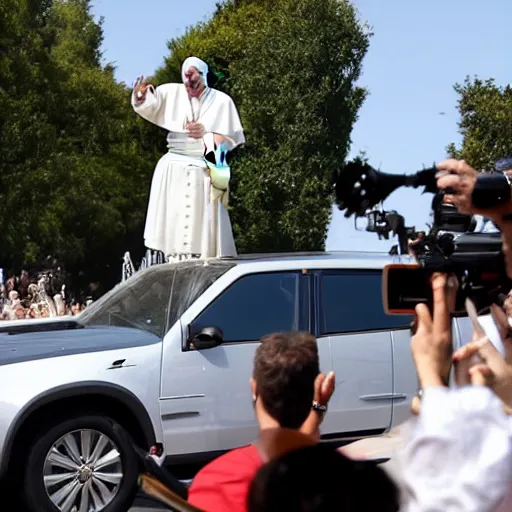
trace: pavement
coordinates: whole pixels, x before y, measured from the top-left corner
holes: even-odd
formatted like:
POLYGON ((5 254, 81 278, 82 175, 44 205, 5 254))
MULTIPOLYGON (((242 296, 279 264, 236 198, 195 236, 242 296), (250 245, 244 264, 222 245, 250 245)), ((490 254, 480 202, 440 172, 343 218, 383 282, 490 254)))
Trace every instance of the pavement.
POLYGON ((387 462, 380 465, 390 476, 396 483, 400 487, 402 483, 402 469, 400 465, 400 459, 398 456, 399 451, 403 448, 409 425, 407 421, 403 424, 398 426, 388 433, 377 437, 366 438, 347 445, 341 448, 340 451, 349 457, 356 459, 389 459, 387 462))
POLYGON ((139 496, 136 500, 133 507, 129 509, 129 512, 161 512, 169 509, 165 508, 165 506, 161 505, 153 500, 150 499, 143 496, 139 496))

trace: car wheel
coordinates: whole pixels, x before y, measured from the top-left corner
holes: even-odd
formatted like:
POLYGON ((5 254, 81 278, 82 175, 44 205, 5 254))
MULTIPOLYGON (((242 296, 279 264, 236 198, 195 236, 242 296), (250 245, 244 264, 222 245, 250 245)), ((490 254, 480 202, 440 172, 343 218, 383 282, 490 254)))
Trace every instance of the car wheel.
POLYGON ((114 422, 106 417, 88 415, 54 423, 42 430, 37 438, 32 440, 25 471, 24 486, 24 499, 32 512, 126 512, 132 504, 137 488, 138 467, 136 457, 125 435, 118 435, 113 427, 114 422))

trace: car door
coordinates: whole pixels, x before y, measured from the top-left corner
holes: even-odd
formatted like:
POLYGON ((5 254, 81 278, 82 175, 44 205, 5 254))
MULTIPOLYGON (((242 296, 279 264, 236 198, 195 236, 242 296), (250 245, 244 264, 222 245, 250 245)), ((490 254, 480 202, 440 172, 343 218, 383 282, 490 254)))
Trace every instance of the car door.
POLYGON ((401 316, 386 315, 382 307, 381 270, 327 270, 317 273, 315 291, 316 313, 316 331, 319 339, 329 338, 333 368, 336 373, 336 391, 330 402, 330 407, 322 431, 328 437, 355 437, 382 433, 391 426, 393 400, 405 400, 401 393, 395 393, 393 385, 393 352, 391 331, 401 325, 408 325, 409 320, 401 316))
MULTIPOLYGON (((210 452, 214 450, 224 450, 250 443, 256 438, 257 432, 249 385, 255 351, 261 337, 274 332, 309 328, 309 307, 307 278, 296 271, 243 274, 228 286, 220 290, 200 309, 192 307, 181 318, 184 339, 206 327, 219 327, 223 332, 223 344, 208 350, 189 350, 186 346, 164 358, 161 406, 166 452, 174 453, 210 452)), ((328 345, 324 359, 329 362, 328 345)))

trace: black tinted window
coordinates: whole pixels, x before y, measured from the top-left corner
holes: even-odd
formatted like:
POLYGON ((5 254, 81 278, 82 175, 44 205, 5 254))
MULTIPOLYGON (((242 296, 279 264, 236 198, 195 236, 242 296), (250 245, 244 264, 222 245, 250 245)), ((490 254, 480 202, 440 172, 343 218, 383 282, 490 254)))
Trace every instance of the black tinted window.
POLYGON ((321 287, 321 305, 320 326, 322 334, 330 334, 359 331, 385 329, 409 326, 412 320, 412 316, 406 315, 387 315, 384 311, 382 303, 381 280, 381 271, 347 271, 336 273, 327 273, 322 276, 321 287))
POLYGON ((298 290, 299 276, 294 273, 275 273, 273 274, 257 274, 246 276, 237 281, 220 296, 197 317, 192 326, 192 332, 196 333, 203 327, 217 327, 223 330, 224 341, 228 342, 257 340, 263 336, 278 331, 287 331, 298 328, 298 313, 298 290))

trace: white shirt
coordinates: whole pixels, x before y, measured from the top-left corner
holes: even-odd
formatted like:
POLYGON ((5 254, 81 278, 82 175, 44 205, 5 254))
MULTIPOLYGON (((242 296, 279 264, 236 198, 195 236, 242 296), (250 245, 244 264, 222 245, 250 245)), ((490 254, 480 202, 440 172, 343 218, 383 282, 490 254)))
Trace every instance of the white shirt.
POLYGON ((503 413, 500 401, 488 388, 469 386, 460 389, 433 387, 424 389, 420 416, 412 421, 404 446, 401 463, 403 471, 404 489, 404 504, 401 510, 408 512, 495 512, 511 488, 512 474, 512 425, 510 419, 503 413))

